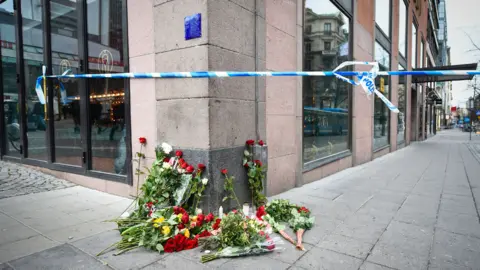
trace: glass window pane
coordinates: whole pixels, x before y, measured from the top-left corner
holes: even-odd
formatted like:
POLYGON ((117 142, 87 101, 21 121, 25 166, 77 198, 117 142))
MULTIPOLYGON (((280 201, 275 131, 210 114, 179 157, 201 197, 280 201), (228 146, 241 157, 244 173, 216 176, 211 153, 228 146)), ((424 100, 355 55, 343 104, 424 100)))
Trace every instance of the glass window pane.
MULTIPOLYGON (((90 97, 90 119, 92 142, 92 169, 94 170, 118 174, 126 174, 126 146, 125 105, 124 100, 126 80, 122 79, 90 79, 88 86, 90 97)), ((88 16, 88 65, 89 73, 114 73, 125 72, 125 49, 128 43, 123 34, 127 30, 122 27, 126 25, 126 0, 112 0, 106 1, 94 0, 88 2, 87 8, 88 16)))
POLYGON ((400 4, 399 25, 399 51, 402 56, 406 57, 407 53, 407 9, 404 0, 400 0, 400 4))
POLYGON ((25 83, 27 124, 28 150, 28 157, 33 159, 46 160, 48 155, 47 150, 46 132, 47 128, 47 122, 45 119, 46 106, 40 103, 35 90, 36 80, 38 76, 42 74, 43 56, 36 48, 43 48, 43 35, 42 6, 40 0, 34 0, 32 1, 23 1, 21 6, 22 10, 23 34, 24 49, 23 54, 24 59, 25 83))
POLYGON ((16 50, 15 21, 13 13, 13 0, 8 0, 0 5, 0 12, 3 19, 0 25, 0 38, 2 41, 2 45, 5 44, 8 46, 1 46, 2 73, 1 75, 3 87, 3 97, 4 105, 3 107, 5 120, 4 127, 5 134, 1 137, 5 138, 5 155, 20 157, 21 136, 20 135, 19 115, 18 90, 16 82, 16 50))
POLYGON ((417 66, 416 61, 417 55, 416 51, 417 47, 417 29, 414 23, 412 23, 412 32, 411 43, 412 51, 411 60, 411 64, 412 68, 416 68, 417 66))
MULTIPOLYGON (((390 124, 389 113, 389 109, 382 100, 375 95, 374 102, 374 150, 389 144, 389 128, 390 124)), ((390 67, 390 56, 388 52, 377 42, 375 44, 375 61, 379 63, 380 71, 388 71, 390 67)), ((376 87, 385 97, 389 98, 390 91, 389 90, 389 81, 390 81, 388 76, 377 76, 375 80, 376 87)))
MULTIPOLYGON (((81 129, 80 120, 81 115, 80 110, 80 100, 81 98, 78 79, 67 78, 52 81, 54 89, 54 106, 55 122, 54 126, 55 154, 55 162, 79 166, 82 166, 82 156, 83 150, 80 129, 81 129)), ((79 73, 79 62, 73 60, 73 55, 78 56, 78 42, 79 34, 77 30, 77 20, 78 16, 76 0, 58 0, 51 3, 51 28, 52 58, 52 68, 54 74, 61 74, 70 69, 74 75, 79 73)))
MULTIPOLYGON (((406 81, 407 77, 405 76, 399 76, 398 95, 398 108, 400 112, 397 115, 398 119, 397 120, 397 143, 401 143, 405 141, 406 121, 405 122, 406 116, 406 81)), ((406 70, 400 65, 398 65, 398 70, 406 70)))
POLYGON ((424 43, 422 40, 420 50, 420 58, 419 62, 420 68, 423 68, 424 66, 424 43))
POLYGON ((390 37, 390 10, 391 6, 390 4, 390 0, 376 0, 375 3, 375 19, 376 23, 380 28, 386 35, 388 37, 390 37))
MULTIPOLYGON (((349 92, 351 88, 348 84, 333 77, 305 77, 303 83, 304 127, 304 137, 303 141, 304 163, 308 163, 349 149, 348 133, 349 129, 349 92)), ((350 59, 349 50, 349 40, 350 36, 349 19, 334 5, 328 0, 307 0, 305 14, 305 29, 312 30, 304 32, 304 41, 309 50, 305 50, 304 58, 305 62, 304 70, 331 70, 341 63, 350 59), (324 32, 325 25, 330 24, 330 33, 324 32)))

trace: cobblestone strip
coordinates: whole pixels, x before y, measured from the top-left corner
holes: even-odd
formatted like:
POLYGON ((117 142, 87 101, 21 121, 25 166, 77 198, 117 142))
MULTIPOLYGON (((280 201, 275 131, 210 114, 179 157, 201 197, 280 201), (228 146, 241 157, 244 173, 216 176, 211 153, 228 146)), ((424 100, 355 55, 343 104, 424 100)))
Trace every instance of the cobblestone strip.
POLYGON ((0 199, 16 196, 61 189, 71 187, 75 185, 65 180, 59 179, 55 177, 18 164, 0 161, 0 199))

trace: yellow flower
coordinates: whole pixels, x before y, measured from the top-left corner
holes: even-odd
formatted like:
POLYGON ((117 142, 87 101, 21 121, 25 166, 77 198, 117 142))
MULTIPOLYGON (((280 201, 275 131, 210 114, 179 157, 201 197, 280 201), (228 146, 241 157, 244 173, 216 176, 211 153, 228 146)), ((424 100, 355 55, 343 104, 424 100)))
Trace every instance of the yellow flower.
POLYGON ((155 223, 160 223, 164 222, 165 218, 164 217, 160 217, 155 219, 152 221, 155 223))
POLYGON ((163 226, 162 228, 162 232, 165 236, 169 234, 171 230, 169 226, 163 226))
POLYGON ((156 228, 159 228, 161 226, 157 223, 155 223, 152 225, 156 228))
POLYGON ((181 214, 180 212, 177 216, 179 220, 181 220, 183 216, 182 212, 181 214))
POLYGON ((184 235, 187 239, 188 238, 190 237, 190 233, 188 229, 186 229, 184 233, 184 235))
POLYGON ((198 217, 196 216, 195 216, 190 219, 194 222, 196 222, 198 217))

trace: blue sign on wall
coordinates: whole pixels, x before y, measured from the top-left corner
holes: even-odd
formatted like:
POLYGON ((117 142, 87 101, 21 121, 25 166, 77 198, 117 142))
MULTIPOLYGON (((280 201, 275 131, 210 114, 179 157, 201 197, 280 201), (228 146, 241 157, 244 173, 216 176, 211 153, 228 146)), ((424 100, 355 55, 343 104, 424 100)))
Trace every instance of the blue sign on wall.
POLYGON ((480 116, 480 111, 479 109, 476 113, 477 116, 480 116))
POLYGON ((470 118, 466 117, 465 116, 464 121, 465 123, 469 123, 470 122, 470 118))
POLYGON ((191 16, 187 16, 184 20, 185 40, 188 40, 201 37, 201 15, 202 14, 198 13, 191 16))

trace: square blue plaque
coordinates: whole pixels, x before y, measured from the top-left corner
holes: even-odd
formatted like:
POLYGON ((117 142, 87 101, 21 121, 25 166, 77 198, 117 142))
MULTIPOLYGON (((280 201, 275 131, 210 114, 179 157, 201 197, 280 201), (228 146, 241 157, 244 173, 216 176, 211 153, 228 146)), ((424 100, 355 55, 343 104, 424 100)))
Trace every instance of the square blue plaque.
POLYGON ((202 14, 198 13, 191 16, 189 16, 185 17, 184 21, 185 35, 185 40, 188 40, 201 37, 201 15, 202 14))

